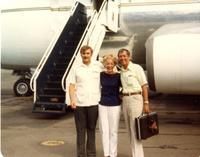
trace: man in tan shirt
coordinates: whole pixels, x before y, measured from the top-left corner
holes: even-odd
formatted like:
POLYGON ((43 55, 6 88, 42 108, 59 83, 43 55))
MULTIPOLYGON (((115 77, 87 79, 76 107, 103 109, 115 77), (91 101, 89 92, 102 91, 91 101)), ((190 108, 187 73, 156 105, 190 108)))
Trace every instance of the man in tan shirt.
POLYGON ((120 49, 118 52, 118 60, 122 67, 121 68, 121 73, 122 93, 123 97, 122 99, 123 111, 130 139, 131 145, 132 157, 144 157, 143 147, 141 141, 137 140, 136 136, 135 127, 135 118, 139 116, 144 112, 149 112, 148 90, 148 85, 144 71, 140 65, 132 63, 130 60, 130 52, 126 49, 120 49))

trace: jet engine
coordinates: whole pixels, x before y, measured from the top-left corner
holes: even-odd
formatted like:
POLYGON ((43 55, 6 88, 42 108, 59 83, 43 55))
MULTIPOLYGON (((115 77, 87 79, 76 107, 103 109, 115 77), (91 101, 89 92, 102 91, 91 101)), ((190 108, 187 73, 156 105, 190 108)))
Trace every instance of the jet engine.
POLYGON ((146 47, 146 59, 147 75, 149 83, 150 89, 155 91, 164 93, 183 94, 200 94, 200 43, 200 23, 186 23, 184 24, 174 24, 164 25, 150 36, 147 40, 145 45, 146 47))

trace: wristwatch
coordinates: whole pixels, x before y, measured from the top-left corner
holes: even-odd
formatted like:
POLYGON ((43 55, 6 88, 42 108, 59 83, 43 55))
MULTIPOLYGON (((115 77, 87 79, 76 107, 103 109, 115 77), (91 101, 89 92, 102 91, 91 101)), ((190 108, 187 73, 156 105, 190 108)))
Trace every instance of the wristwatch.
POLYGON ((149 104, 149 101, 144 101, 144 104, 149 104))

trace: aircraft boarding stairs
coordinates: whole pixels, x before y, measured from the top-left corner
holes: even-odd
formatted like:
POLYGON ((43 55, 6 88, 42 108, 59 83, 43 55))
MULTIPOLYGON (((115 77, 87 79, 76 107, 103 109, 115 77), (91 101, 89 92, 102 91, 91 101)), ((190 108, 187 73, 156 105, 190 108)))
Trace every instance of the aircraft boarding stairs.
POLYGON ((67 105, 69 101, 68 90, 68 80, 71 74, 71 69, 76 65, 81 63, 80 50, 81 46, 86 45, 90 45, 93 49, 93 54, 92 59, 96 60, 97 57, 106 32, 106 28, 110 31, 116 32, 118 28, 118 8, 117 4, 112 1, 104 0, 98 12, 95 10, 88 21, 88 19, 86 7, 82 3, 76 2, 74 6, 71 10, 70 16, 66 23, 64 27, 55 37, 50 44, 36 69, 31 79, 30 86, 34 93, 34 101, 33 112, 48 113, 65 113, 67 105))

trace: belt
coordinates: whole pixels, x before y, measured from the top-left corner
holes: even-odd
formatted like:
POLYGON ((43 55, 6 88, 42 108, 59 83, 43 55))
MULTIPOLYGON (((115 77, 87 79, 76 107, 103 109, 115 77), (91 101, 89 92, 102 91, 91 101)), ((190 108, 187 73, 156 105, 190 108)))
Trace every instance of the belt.
POLYGON ((140 92, 132 92, 128 93, 122 93, 123 96, 127 96, 136 95, 140 95, 142 93, 140 92))

